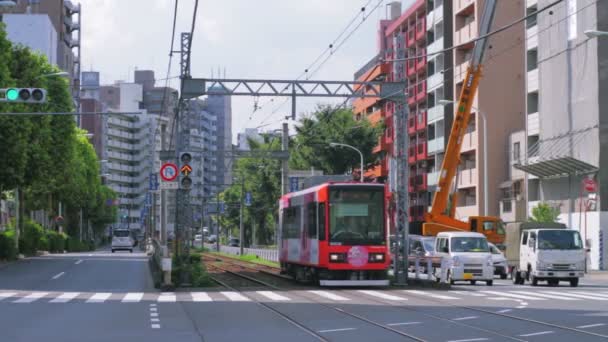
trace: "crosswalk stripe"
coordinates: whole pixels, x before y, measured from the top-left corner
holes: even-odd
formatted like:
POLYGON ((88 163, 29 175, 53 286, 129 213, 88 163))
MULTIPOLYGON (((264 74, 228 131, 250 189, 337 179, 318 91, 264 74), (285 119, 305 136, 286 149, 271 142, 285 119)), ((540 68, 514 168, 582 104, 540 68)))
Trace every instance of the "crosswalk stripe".
POLYGON ((140 302, 144 295, 144 293, 128 293, 123 297, 122 302, 140 302))
POLYGON ((193 302, 209 302, 213 300, 211 298, 207 293, 203 292, 192 292, 191 295, 193 302))
POLYGON ((491 294, 499 296, 511 297, 513 298, 531 300, 541 301, 542 300, 546 300, 546 298, 534 297, 530 296, 513 294, 504 292, 492 291, 481 291, 484 293, 491 294))
POLYGON ((563 292, 545 291, 548 293, 565 296, 579 298, 594 300, 604 301, 608 301, 608 298, 604 298, 595 296, 591 296, 579 294, 577 294, 565 291, 563 292))
POLYGON ((102 303, 106 301, 112 294, 113 293, 95 293, 94 295, 89 298, 86 302, 87 303, 102 303))
POLYGON ((383 293, 375 291, 365 290, 358 290, 358 292, 372 296, 384 299, 395 301, 404 301, 408 299, 383 293))
POLYGON ((173 293, 161 293, 157 300, 159 302, 176 302, 176 295, 173 293))
POLYGON ((404 290, 405 292, 414 294, 428 296, 433 298, 444 299, 455 300, 459 300, 460 298, 449 296, 442 295, 429 292, 427 292, 416 290, 404 290))
POLYGON ((77 297, 80 293, 78 292, 68 292, 64 293, 51 300, 50 303, 66 303, 77 297))
POLYGON ((453 293, 457 294, 473 296, 478 297, 486 297, 486 295, 484 294, 478 293, 475 291, 448 291, 448 293, 453 293))
POLYGON ((30 303, 35 301, 39 299, 48 295, 48 292, 36 292, 32 293, 27 296, 14 301, 13 303, 30 303))
POLYGON ((277 294, 271 291, 257 291, 255 292, 263 296, 272 300, 279 301, 290 301, 291 299, 287 297, 277 294))
POLYGON ((594 296, 598 296, 602 298, 608 298, 608 294, 595 293, 582 291, 575 291, 571 293, 580 294, 594 296))
POLYGON ((235 292, 221 292, 222 294, 230 300, 233 301, 250 301, 250 299, 244 296, 239 293, 235 292))
POLYGON ((548 294, 541 292, 520 291, 519 291, 517 291, 513 293, 520 294, 531 295, 541 297, 561 300, 572 301, 577 300, 577 299, 565 297, 560 295, 560 296, 548 294))
POLYGON ((329 299, 337 301, 348 301, 351 299, 344 297, 340 296, 327 291, 307 291, 310 293, 329 299))
POLYGON ((17 295, 17 293, 15 292, 3 292, 5 293, 0 293, 0 301, 6 298, 7 298, 17 295))

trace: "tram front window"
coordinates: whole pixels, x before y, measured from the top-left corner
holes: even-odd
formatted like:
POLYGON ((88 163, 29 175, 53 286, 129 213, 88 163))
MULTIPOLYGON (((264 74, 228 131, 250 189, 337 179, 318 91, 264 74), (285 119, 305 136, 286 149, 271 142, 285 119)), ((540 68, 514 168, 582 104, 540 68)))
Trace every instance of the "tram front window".
POLYGON ((346 188, 344 189, 330 189, 330 206, 329 210, 330 220, 329 230, 330 244, 335 245, 385 245, 384 230, 384 222, 383 189, 368 189, 346 188))

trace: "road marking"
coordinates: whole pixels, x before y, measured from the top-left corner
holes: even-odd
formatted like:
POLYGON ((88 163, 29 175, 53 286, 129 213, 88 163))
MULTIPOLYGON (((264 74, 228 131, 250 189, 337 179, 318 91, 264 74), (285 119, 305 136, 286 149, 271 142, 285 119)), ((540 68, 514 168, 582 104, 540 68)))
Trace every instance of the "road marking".
POLYGON ((156 307, 158 305, 154 303, 153 303, 149 305, 152 307, 156 307))
POLYGON ((269 299, 277 301, 290 301, 291 299, 275 293, 271 291, 257 291, 255 292, 269 299))
POLYGON ((203 292, 191 292, 191 295, 193 302, 208 302, 213 301, 209 295, 207 293, 203 292))
POLYGON ((547 291, 547 293, 549 293, 559 295, 572 297, 579 298, 595 300, 604 301, 608 301, 608 298, 604 298, 592 296, 585 295, 572 293, 564 291, 565 292, 559 292, 547 291))
POLYGON ((577 300, 577 299, 560 296, 542 293, 543 292, 536 292, 522 291, 518 291, 514 293, 523 294, 532 295, 540 297, 569 301, 573 301, 577 300))
POLYGON ((17 293, 15 292, 3 292, 5 293, 0 293, 0 301, 6 298, 7 298, 17 295, 17 293))
POLYGON ((102 303, 106 301, 111 295, 111 293, 96 293, 96 294, 89 298, 86 302, 87 303, 102 303))
POLYGON ((496 301, 503 300, 515 300, 517 299, 502 297, 491 297, 486 299, 491 300, 498 300, 496 301))
POLYGON ((153 322, 160 322, 160 319, 158 318, 150 318, 150 321, 153 322))
POLYGON ((542 335, 551 334, 554 332, 552 331, 544 331, 540 332, 527 334, 518 335, 521 337, 526 337, 542 335))
POLYGON ((319 330, 318 333, 338 332, 345 331, 357 330, 355 329, 357 328, 339 328, 341 329, 337 329, 319 330))
POLYGON ((156 312, 151 312, 150 315, 152 317, 157 317, 160 315, 156 312))
POLYGON ((157 300, 159 302, 176 302, 176 295, 173 293, 168 292, 166 293, 161 293, 157 300))
POLYGON ((84 260, 80 259, 74 263, 77 265, 83 262, 83 261, 84 260))
POLYGON ((478 316, 465 316, 467 317, 454 318, 450 320, 456 321, 469 320, 478 318, 478 316))
POLYGON ((504 309, 502 310, 496 312, 498 313, 504 313, 512 311, 512 309, 504 309))
POLYGON ((48 292, 34 292, 36 293, 31 293, 31 294, 27 296, 14 301, 13 303, 30 303, 35 301, 39 299, 48 295, 48 292))
POLYGON ((312 290, 307 292, 326 298, 337 301, 348 301, 351 299, 344 297, 340 296, 327 291, 316 291, 312 290))
POLYGON ((250 301, 250 299, 244 296, 239 293, 235 292, 221 292, 222 294, 230 300, 233 301, 250 301))
POLYGON ((358 292, 372 296, 384 299, 395 301, 404 301, 408 299, 383 293, 375 291, 367 290, 358 290, 358 292))
POLYGON ((64 303, 68 302, 77 297, 80 293, 78 292, 66 292, 57 297, 50 301, 50 303, 64 303))
POLYGON ((459 300, 460 298, 436 294, 429 292, 422 291, 416 290, 404 290, 404 291, 409 293, 427 296, 434 298, 443 299, 450 299, 459 300))
POLYGON ((509 297, 521 299, 541 301, 548 300, 545 298, 534 297, 530 296, 520 295, 508 293, 493 291, 481 291, 484 293, 493 294, 493 295, 509 297))
POLYGON ((140 302, 144 295, 144 293, 127 293, 122 300, 122 302, 140 302))
POLYGON ((151 324, 151 328, 156 329, 160 329, 160 324, 151 324))
POLYGON ((448 293, 454 293, 463 295, 467 295, 479 297, 486 297, 486 295, 485 294, 477 293, 474 291, 448 291, 448 293))
POLYGON ((65 274, 65 272, 60 272, 60 273, 52 277, 53 280, 56 280, 57 279, 65 274))
POLYGON ((450 340, 446 342, 468 342, 481 341, 485 341, 489 339, 487 338, 471 338, 473 339, 468 339, 454 340, 450 340))
POLYGON ((594 324, 578 326, 576 328, 584 329, 589 328, 597 327, 607 325, 604 323, 596 323, 598 324, 594 324))
POLYGON ((590 292, 580 291, 575 291, 571 293, 578 294, 580 294, 594 296, 599 296, 601 298, 608 298, 608 295, 602 294, 598 294, 590 292))
POLYGON ((151 307, 148 309, 152 312, 157 312, 158 309, 154 307, 151 307))
POLYGON ((421 324, 421 322, 405 322, 401 323, 393 323, 385 324, 388 326, 399 326, 410 325, 421 324))

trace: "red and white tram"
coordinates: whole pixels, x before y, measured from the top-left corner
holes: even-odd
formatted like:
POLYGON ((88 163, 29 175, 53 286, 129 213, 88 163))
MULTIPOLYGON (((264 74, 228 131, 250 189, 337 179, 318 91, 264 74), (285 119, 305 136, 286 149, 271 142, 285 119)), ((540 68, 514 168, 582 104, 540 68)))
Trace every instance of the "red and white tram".
POLYGON ((389 284, 387 273, 390 261, 385 212, 385 188, 384 184, 360 183, 326 183, 282 196, 279 203, 280 213, 280 261, 282 272, 290 275, 299 281, 317 281, 323 286, 384 286, 389 284))

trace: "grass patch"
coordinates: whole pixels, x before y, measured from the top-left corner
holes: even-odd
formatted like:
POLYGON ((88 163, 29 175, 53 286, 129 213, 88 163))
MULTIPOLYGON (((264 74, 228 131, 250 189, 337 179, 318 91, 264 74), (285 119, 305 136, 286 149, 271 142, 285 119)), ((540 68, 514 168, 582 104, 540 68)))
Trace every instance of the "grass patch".
POLYGON ((258 257, 258 256, 251 254, 247 254, 239 256, 221 252, 209 252, 210 254, 214 254, 223 256, 231 258, 238 260, 254 263, 260 264, 273 267, 280 268, 279 263, 271 261, 266 260, 258 257))

